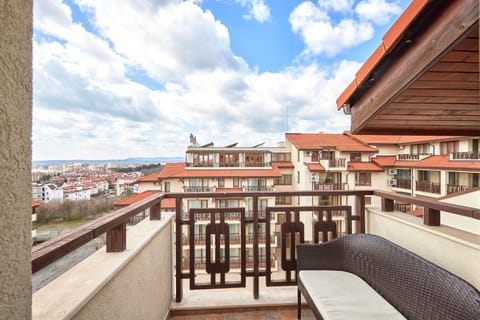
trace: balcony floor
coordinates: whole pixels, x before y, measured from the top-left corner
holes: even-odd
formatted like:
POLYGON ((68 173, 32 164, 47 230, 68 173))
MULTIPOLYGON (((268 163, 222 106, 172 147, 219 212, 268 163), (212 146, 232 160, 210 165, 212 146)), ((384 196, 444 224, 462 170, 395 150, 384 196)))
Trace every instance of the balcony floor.
MULTIPOLYGON (((169 319, 174 320, 227 320, 254 320, 258 319, 267 320, 287 320, 296 319, 297 315, 296 306, 289 305, 291 306, 280 306, 264 307, 262 308, 258 307, 245 309, 239 308, 226 309, 199 310, 187 312, 172 311, 171 315, 169 319)), ((305 305, 302 309, 302 320, 314 320, 315 318, 311 310, 305 305)))

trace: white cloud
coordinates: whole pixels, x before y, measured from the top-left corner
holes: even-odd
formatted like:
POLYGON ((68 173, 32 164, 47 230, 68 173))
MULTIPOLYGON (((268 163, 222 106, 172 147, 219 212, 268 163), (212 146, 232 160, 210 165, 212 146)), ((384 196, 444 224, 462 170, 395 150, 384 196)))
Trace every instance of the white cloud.
POLYGON ((244 7, 247 7, 249 11, 248 14, 244 15, 244 18, 248 20, 253 19, 261 23, 268 21, 271 17, 270 10, 270 8, 266 5, 264 0, 235 0, 239 3, 244 7))
POLYGON ((390 3, 384 0, 366 0, 356 4, 355 11, 361 19, 367 20, 380 25, 388 23, 392 17, 397 15, 402 12, 401 8, 398 4, 394 3, 390 3))
POLYGON ((374 28, 370 23, 363 21, 356 21, 352 19, 343 19, 338 22, 332 20, 325 9, 317 6, 311 2, 303 2, 292 11, 289 18, 293 31, 300 34, 307 47, 304 53, 317 55, 324 53, 330 56, 333 56, 345 49, 355 46, 372 38, 374 32, 374 28))
POLYGON ((326 10, 332 10, 340 12, 351 11, 353 7, 354 1, 355 0, 318 0, 318 5, 322 8, 326 10))
MULTIPOLYGON (((131 156, 180 156, 184 153, 190 133, 194 133, 201 144, 215 140, 216 145, 226 145, 236 141, 245 146, 264 142, 270 146, 285 138, 287 106, 289 115, 288 129, 292 132, 338 132, 348 127, 348 119, 335 109, 335 100, 359 67, 358 63, 345 61, 329 67, 314 64, 292 67, 276 73, 254 71, 230 50, 228 30, 208 12, 204 11, 193 2, 182 2, 174 0, 152 2, 79 0, 82 8, 88 11, 101 35, 92 33, 80 24, 73 22, 70 9, 58 1, 38 1, 34 3, 36 7, 35 29, 55 39, 38 37, 33 43, 34 63, 34 122, 33 127, 34 159, 70 158, 125 158, 131 156), (151 87, 142 84, 141 77, 132 76, 133 71, 138 71, 157 80, 161 84, 151 87)), ((302 20, 328 20, 318 8, 317 16, 302 20)))

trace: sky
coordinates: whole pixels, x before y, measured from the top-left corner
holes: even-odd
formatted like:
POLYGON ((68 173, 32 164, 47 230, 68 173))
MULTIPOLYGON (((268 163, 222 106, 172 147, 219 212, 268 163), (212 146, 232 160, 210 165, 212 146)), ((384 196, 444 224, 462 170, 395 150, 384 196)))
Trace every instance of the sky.
POLYGON ((290 0, 36 0, 34 4, 33 64, 33 160, 100 159, 124 159, 130 157, 183 157, 192 133, 200 145, 212 142, 218 147, 238 142, 238 146, 252 146, 261 143, 272 147, 285 140, 285 132, 342 132, 350 129, 350 118, 337 110, 335 100, 352 80, 360 67, 381 42, 382 37, 408 4, 408 0, 326 0, 312 1, 290 0))

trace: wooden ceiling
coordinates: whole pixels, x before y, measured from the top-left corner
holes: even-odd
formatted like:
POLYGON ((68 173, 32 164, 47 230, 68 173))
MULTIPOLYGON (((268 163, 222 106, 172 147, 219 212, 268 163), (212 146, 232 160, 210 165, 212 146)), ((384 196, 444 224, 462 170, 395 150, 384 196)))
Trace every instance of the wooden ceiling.
POLYGON ((383 60, 371 73, 368 81, 350 97, 352 120, 352 132, 356 134, 394 134, 417 135, 480 135, 480 94, 479 39, 479 9, 478 0, 461 0, 442 7, 425 19, 428 23, 428 27, 417 28, 417 34, 411 34, 412 40, 405 39, 396 46, 404 46, 403 51, 389 61, 383 60))

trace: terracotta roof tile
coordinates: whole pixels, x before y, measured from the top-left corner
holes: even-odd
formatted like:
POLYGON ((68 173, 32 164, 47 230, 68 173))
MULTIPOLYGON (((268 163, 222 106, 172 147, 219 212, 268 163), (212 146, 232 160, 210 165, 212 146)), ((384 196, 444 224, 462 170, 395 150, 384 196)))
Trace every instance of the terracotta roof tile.
POLYGON ((161 202, 161 208, 171 209, 175 209, 176 207, 176 199, 172 198, 168 198, 166 199, 162 199, 161 202))
POLYGON ((284 168, 294 168, 294 166, 292 162, 290 161, 276 161, 271 163, 273 167, 284 168))
POLYGON ((372 158, 372 162, 382 167, 391 167, 395 166, 396 158, 396 156, 378 156, 374 158, 372 158))
POLYGON ((242 188, 216 188, 216 192, 242 192, 242 188))
POLYGON ((35 208, 40 206, 41 205, 40 201, 32 201, 32 208, 35 208))
POLYGON ((186 167, 185 163, 166 163, 162 169, 160 171, 144 177, 137 179, 137 181, 144 182, 155 182, 163 178, 169 178, 174 176, 178 173, 184 171, 186 167))
POLYGON ((368 58, 364 64, 356 74, 354 79, 340 95, 336 101, 338 111, 342 108, 343 104, 345 104, 354 93, 358 87, 362 86, 367 79, 368 76, 385 56, 389 54, 393 46, 402 38, 403 34, 419 14, 430 1, 426 0, 413 0, 407 8, 387 32, 384 36, 382 42, 372 55, 368 58))
POLYGON ((309 171, 313 172, 316 171, 325 171, 325 168, 319 163, 308 163, 306 165, 309 171))
POLYGON ((124 199, 114 202, 114 206, 127 206, 137 202, 146 198, 152 195, 161 192, 159 191, 153 190, 149 190, 138 194, 135 194, 124 199))
POLYGON ((374 163, 366 162, 349 162, 348 165, 348 171, 366 171, 379 172, 383 172, 384 170, 379 166, 374 163))
POLYGON ((377 152, 377 150, 366 145, 360 142, 345 134, 332 134, 320 133, 316 134, 300 133, 287 133, 286 136, 288 140, 292 142, 299 150, 318 150, 324 147, 333 147, 337 150, 341 151, 364 152, 377 152))

